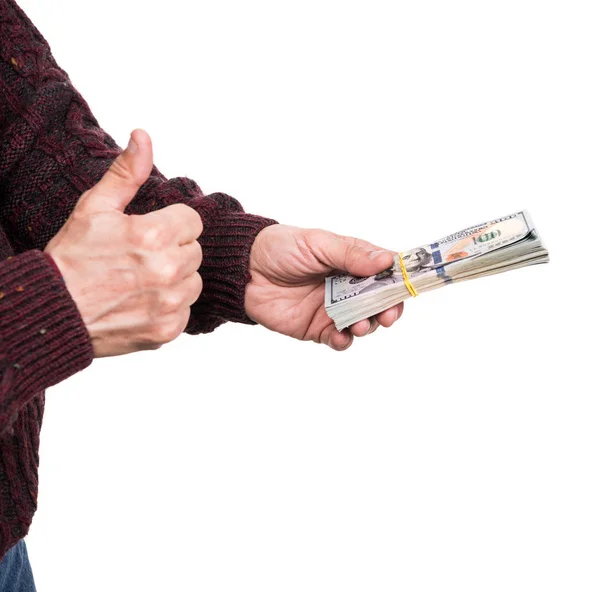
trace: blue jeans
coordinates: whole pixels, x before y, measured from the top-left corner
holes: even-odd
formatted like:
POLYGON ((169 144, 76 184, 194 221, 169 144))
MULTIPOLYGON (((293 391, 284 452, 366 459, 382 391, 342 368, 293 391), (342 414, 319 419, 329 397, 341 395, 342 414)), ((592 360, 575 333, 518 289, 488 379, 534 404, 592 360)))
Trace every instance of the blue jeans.
POLYGON ((0 564, 0 592, 36 592, 34 580, 28 557, 25 541, 22 538, 18 543, 8 550, 0 564))

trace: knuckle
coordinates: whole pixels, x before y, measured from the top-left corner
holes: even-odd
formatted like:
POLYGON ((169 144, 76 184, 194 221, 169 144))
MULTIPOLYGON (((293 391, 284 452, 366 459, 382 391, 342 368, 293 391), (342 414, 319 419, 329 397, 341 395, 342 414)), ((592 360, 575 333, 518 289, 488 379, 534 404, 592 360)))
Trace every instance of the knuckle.
POLYGON ((155 328, 154 333, 155 340, 162 344, 170 342, 177 338, 181 332, 179 327, 179 323, 175 324, 171 322, 172 323, 164 323, 159 325, 155 328))
POLYGON ((177 216, 185 217, 190 222, 193 220, 198 236, 200 235, 203 229, 203 224, 201 216, 197 210, 190 206, 184 203, 176 203, 169 207, 177 209, 177 216))
POLYGON ((197 226, 196 231, 198 236, 200 236, 204 230, 202 217, 201 216, 195 209, 194 211, 197 216, 197 226))
POLYGON ((87 190, 82 193, 79 199, 75 205, 71 213, 71 217, 74 219, 76 218, 80 218, 86 215, 86 203, 91 192, 91 190, 87 190))
POLYGON ((141 216, 133 215, 128 217, 129 223, 129 233, 131 240, 135 245, 142 246, 145 240, 145 232, 147 229, 147 225, 143 223, 143 219, 141 216))
POLYGON ((135 268, 125 268, 117 271, 118 275, 120 290, 121 288, 122 293, 129 294, 135 294, 139 290, 140 286, 140 277, 135 268))
POLYGON ((195 256, 196 268, 198 268, 201 266, 203 259, 203 253, 201 245, 196 240, 194 244, 198 246, 196 247, 195 248, 195 256))
POLYGON ((185 203, 179 202, 168 206, 176 212, 177 216, 189 216, 196 211, 185 203))
POLYGON ((179 310, 183 305, 183 299, 179 293, 173 292, 169 292, 162 297, 160 303, 162 309, 169 312, 173 312, 179 310))
POLYGON ((176 202, 178 203, 173 203, 166 206, 165 206, 164 210, 174 212, 178 215, 181 215, 177 213, 184 213, 188 211, 189 206, 182 202, 176 202))
POLYGON ((118 156, 111 165, 109 169, 110 174, 118 180, 128 183, 133 180, 133 174, 125 160, 122 156, 118 156))
POLYGON ((166 262, 162 267, 159 273, 159 282, 164 285, 169 285, 174 283, 178 280, 180 266, 176 262, 171 260, 166 262))
POLYGON ((92 231, 92 227, 95 223, 94 217, 86 212, 85 206, 74 209, 66 223, 72 222, 73 228, 77 228, 77 232, 83 235, 87 235, 92 231))
POLYGON ((202 233, 204 229, 203 225, 203 221, 200 213, 193 208, 192 207, 188 207, 190 211, 190 215, 193 220, 194 228, 194 233, 196 237, 199 237, 202 233))
POLYGON ((167 235, 165 228, 160 224, 150 224, 144 220, 144 216, 129 216, 130 222, 130 234, 132 242, 138 246, 145 249, 151 249, 156 250, 157 247, 162 247, 167 235))
POLYGON ((149 248, 161 243, 163 232, 161 226, 156 225, 145 227, 141 232, 139 237, 142 246, 149 248))
POLYGON ((203 280, 200 274, 196 272, 194 275, 194 291, 196 295, 196 300, 198 296, 199 297, 202 292, 203 288, 203 280))
POLYGON ((346 257, 345 261, 346 267, 350 265, 355 265, 361 261, 364 256, 364 252, 360 248, 355 246, 351 246, 350 248, 346 250, 346 257))
POLYGON ((346 235, 342 235, 342 241, 348 244, 352 247, 359 247, 360 245, 360 240, 355 237, 346 235))

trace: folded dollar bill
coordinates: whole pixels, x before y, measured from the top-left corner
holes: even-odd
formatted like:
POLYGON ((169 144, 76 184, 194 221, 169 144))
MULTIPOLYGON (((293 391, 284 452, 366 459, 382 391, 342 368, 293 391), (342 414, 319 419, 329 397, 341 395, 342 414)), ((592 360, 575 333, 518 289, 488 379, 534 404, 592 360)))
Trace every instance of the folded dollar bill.
POLYGON ((529 215, 525 210, 508 216, 473 226, 445 237, 435 242, 398 254, 390 268, 376 275, 368 277, 355 277, 345 274, 326 277, 325 304, 326 310, 338 330, 383 311, 413 296, 448 284, 503 272, 521 267, 549 262, 548 252, 544 247, 529 215))

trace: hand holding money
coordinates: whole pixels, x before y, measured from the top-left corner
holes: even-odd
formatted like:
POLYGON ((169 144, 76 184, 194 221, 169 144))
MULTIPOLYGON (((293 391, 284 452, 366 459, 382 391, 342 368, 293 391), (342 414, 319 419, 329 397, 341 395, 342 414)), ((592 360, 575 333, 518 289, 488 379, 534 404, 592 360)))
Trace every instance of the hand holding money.
POLYGON ((548 252, 544 247, 530 217, 525 210, 499 219, 473 226, 426 245, 396 255, 390 268, 375 275, 356 277, 346 274, 339 274, 326 278, 325 308, 338 330, 342 329, 400 303, 412 296, 453 283, 499 273, 521 267, 549 262, 548 252))
POLYGON ((249 266, 251 278, 246 287, 244 304, 246 313, 251 319, 271 330, 303 340, 310 340, 328 345, 335 350, 344 350, 350 346, 354 337, 361 337, 374 331, 380 326, 389 327, 401 316, 402 304, 391 305, 369 319, 362 319, 340 332, 335 327, 324 306, 325 278, 334 271, 364 276, 375 274, 392 265, 394 253, 358 239, 339 235, 320 229, 307 229, 277 224, 265 228, 258 233, 251 250, 249 266))

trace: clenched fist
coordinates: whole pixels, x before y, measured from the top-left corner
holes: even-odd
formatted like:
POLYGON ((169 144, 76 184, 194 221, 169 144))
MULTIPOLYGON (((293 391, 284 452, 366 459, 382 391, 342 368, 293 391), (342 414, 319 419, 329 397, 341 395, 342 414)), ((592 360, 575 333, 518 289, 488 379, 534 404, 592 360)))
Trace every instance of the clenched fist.
POLYGON ((66 223, 43 250, 53 257, 80 312, 91 338, 96 357, 117 356, 141 350, 156 349, 179 336, 186 326, 190 315, 190 307, 198 298, 202 289, 202 281, 198 272, 202 259, 201 247, 197 240, 203 229, 200 215, 187 205, 177 204, 143 215, 125 215, 124 210, 151 173, 153 162, 151 138, 142 130, 133 130, 128 148, 117 157, 102 179, 91 189, 82 194, 66 223))

